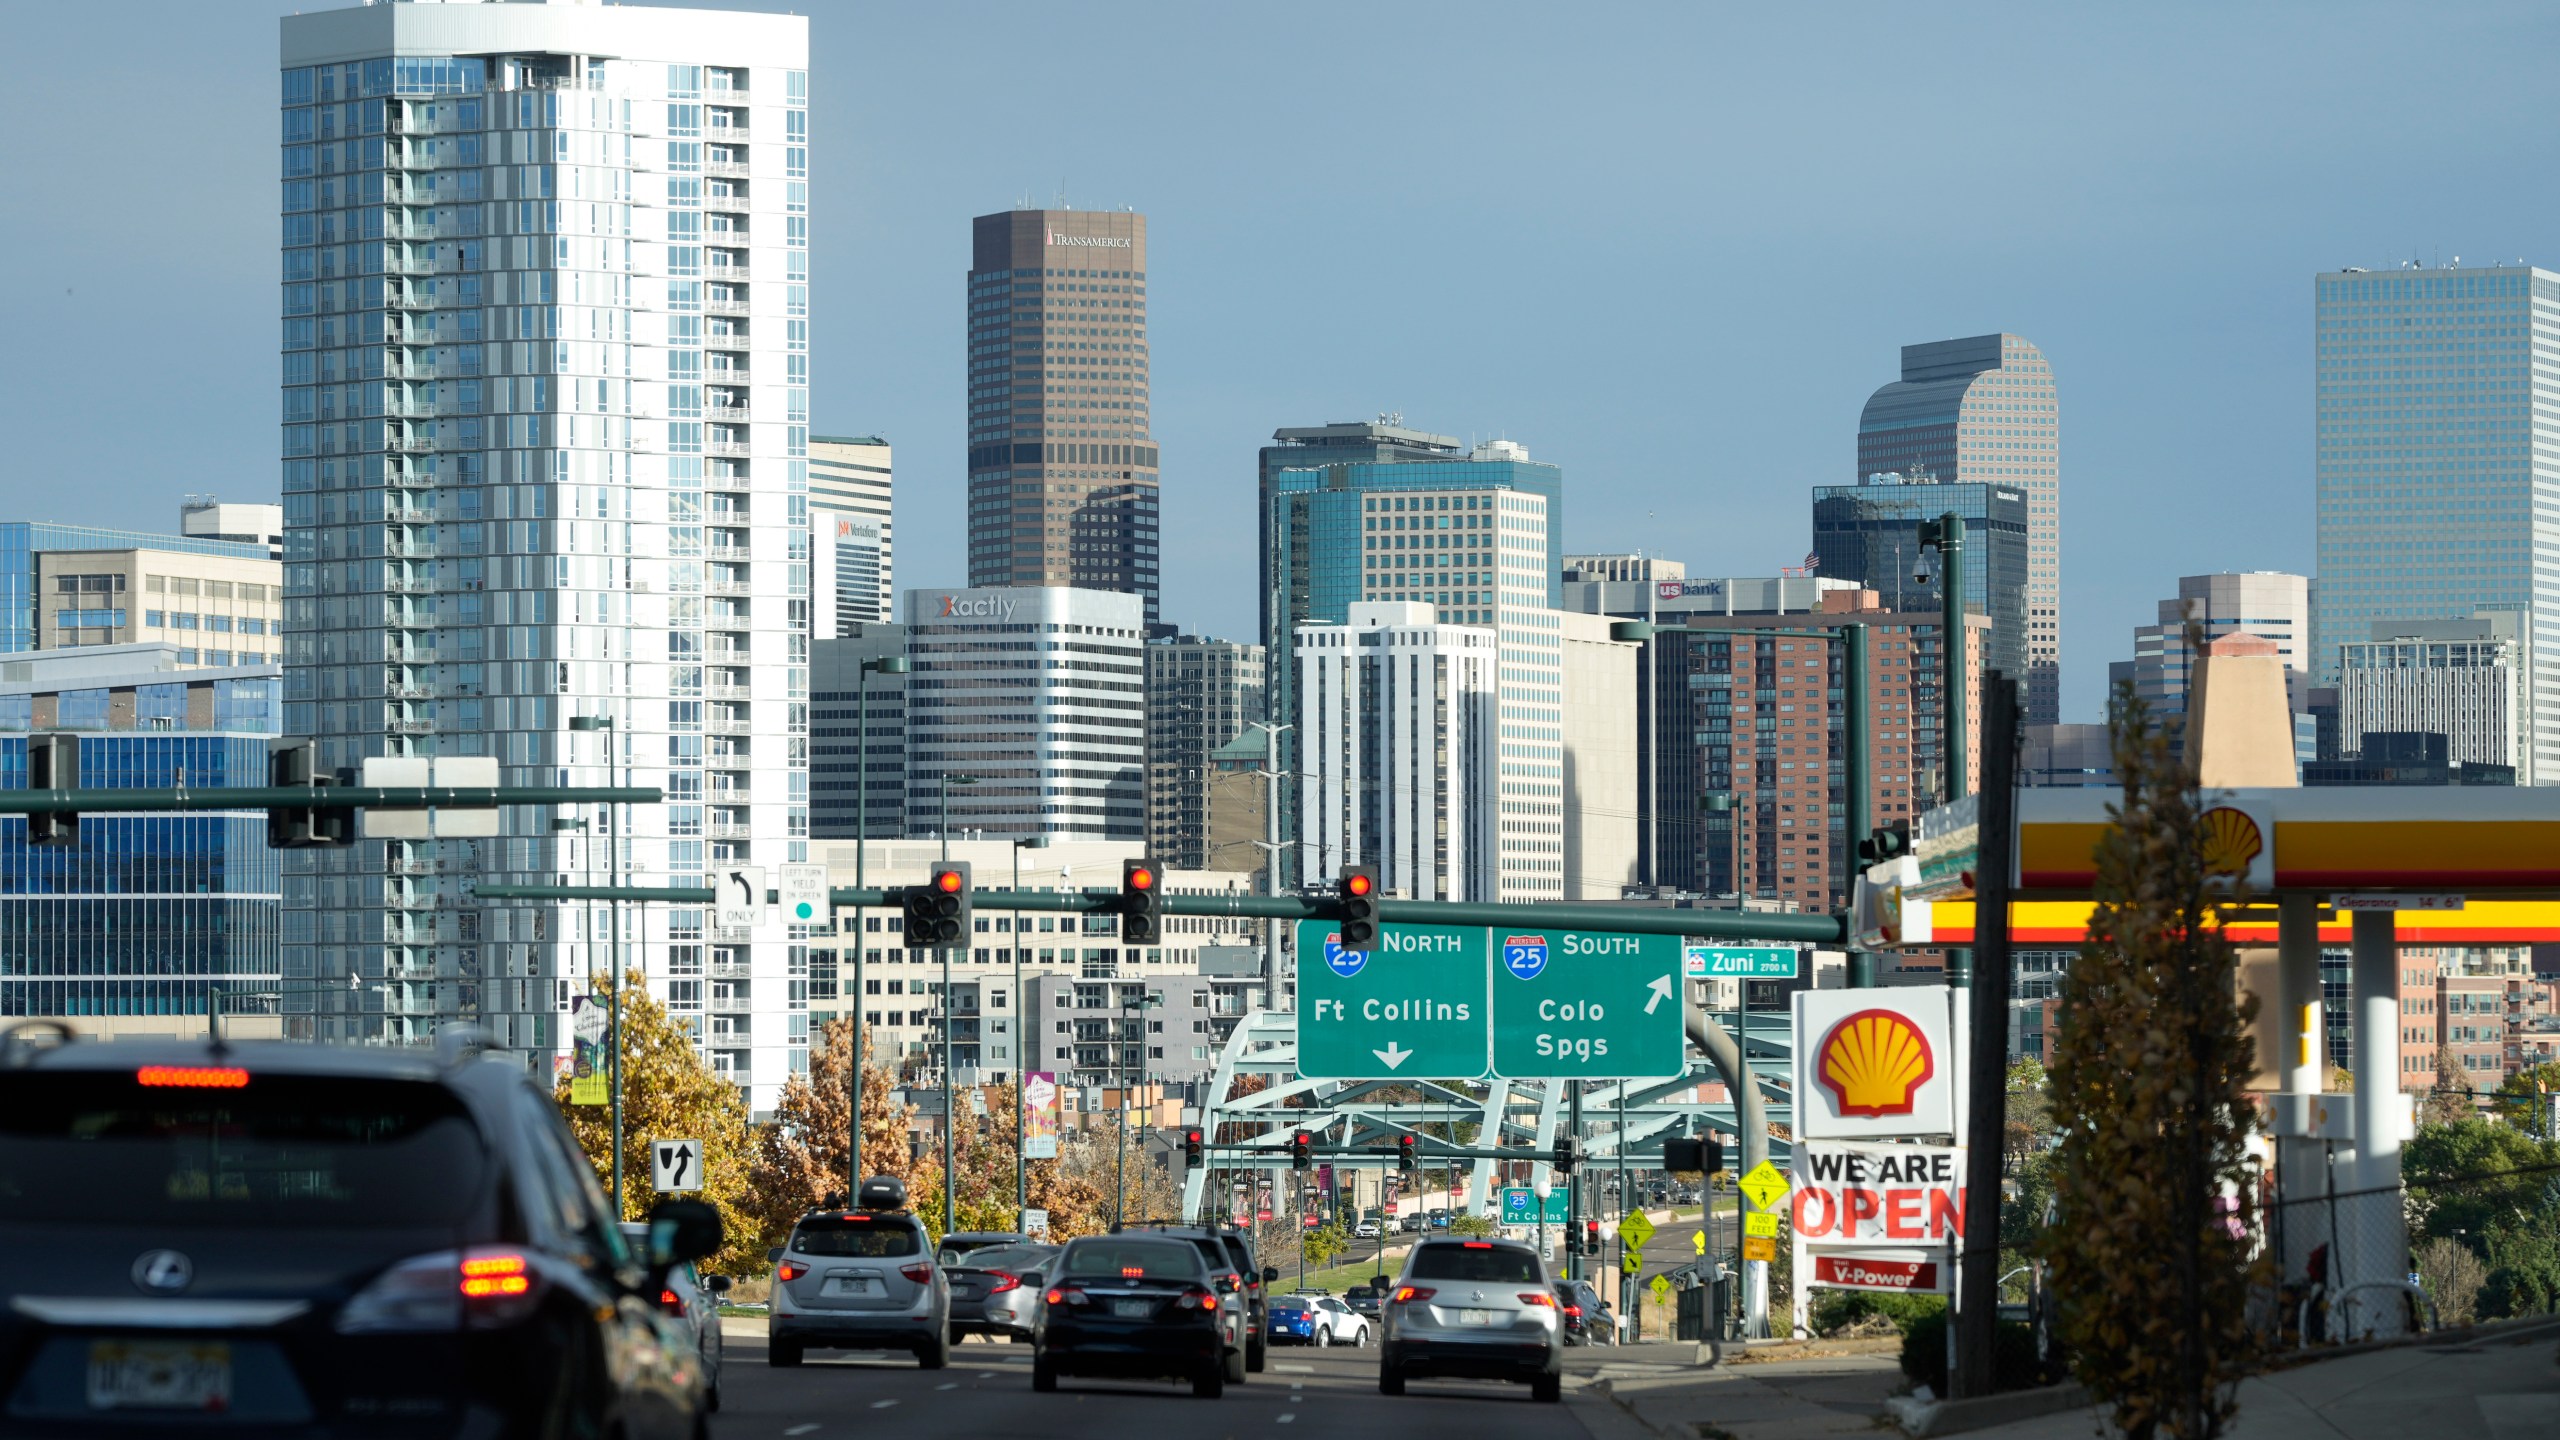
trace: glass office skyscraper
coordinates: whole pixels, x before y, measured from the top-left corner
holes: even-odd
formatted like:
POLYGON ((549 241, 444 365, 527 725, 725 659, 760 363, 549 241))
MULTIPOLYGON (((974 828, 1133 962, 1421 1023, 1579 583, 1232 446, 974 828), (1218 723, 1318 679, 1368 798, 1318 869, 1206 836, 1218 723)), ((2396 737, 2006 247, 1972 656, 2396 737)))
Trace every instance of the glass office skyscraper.
MULTIPOLYGON (((382 755, 493 755, 506 782, 659 785, 668 801, 623 816, 624 873, 646 881, 799 858, 806 845, 809 128, 806 19, 780 15, 562 3, 372 5, 282 20, 282 428, 287 567, 287 732, 318 737, 324 768, 382 755)), ((560 1054, 571 992, 584 984, 599 907, 474 901, 471 883, 608 873, 604 814, 510 809, 500 839, 377 843, 295 856, 287 875, 287 975, 383 978, 360 1006, 323 996, 319 1038, 421 1039, 442 1019, 476 1019, 519 1052, 560 1054)), ((624 952, 762 1110, 806 1054, 784 935, 710 930, 699 910, 630 907, 624 952)))
MULTIPOLYGON (((1902 347, 1901 379, 1876 390, 1861 411, 1857 448, 1857 482, 1884 472, 1899 472, 1906 480, 1942 483, 1991 483, 2025 492, 2027 514, 2025 605, 2026 722, 2056 724, 2059 710, 2059 503, 2058 406, 2051 366, 2033 344, 2014 334, 1990 334, 1902 347)), ((1995 628, 1994 647, 2005 641, 1995 628)))
POLYGON ((2338 684, 2340 645, 2372 639, 2374 620, 2464 619, 2481 610, 2529 611, 2529 691, 2524 716, 2536 779, 2560 776, 2560 562, 2560 455, 2536 438, 2560 417, 2560 273, 2516 266, 2330 272, 2315 279, 2317 374, 2317 576, 2313 591, 2314 674, 2323 685, 2338 684))
MULTIPOLYGON (((1343 463, 1270 472, 1264 583, 1271 628, 1265 638, 1266 657, 1297 657, 1297 630, 1307 622, 1346 624, 1355 601, 1399 601, 1429 604, 1437 623, 1493 626, 1499 636, 1499 894, 1477 899, 1562 899, 1565 893, 1562 581, 1562 471, 1509 441, 1477 445, 1467 458, 1343 463)), ((1295 666, 1273 661, 1276 723, 1296 723, 1304 710, 1294 680, 1283 690, 1276 677, 1295 666)), ((1332 863, 1318 855, 1300 857, 1307 866, 1332 863)))
MULTIPOLYGON (((85 814, 71 846, 31 846, 23 816, 0 818, 0 1016, 201 1017, 215 982, 235 991, 274 989, 280 976, 279 853, 268 848, 264 811, 85 814)), ((213 790, 266 784, 268 743, 278 723, 279 681, 274 667, 181 668, 175 645, 126 645, 51 652, 7 664, 0 680, 0 788, 26 786, 28 731, 68 732, 78 737, 80 789, 182 785, 213 790)), ((231 1010, 272 1009, 272 1002, 242 999, 231 1010)))
POLYGON ((2018 487, 1981 483, 1903 483, 1888 476, 1862 485, 1818 487, 1813 492, 1813 544, 1821 577, 1846 579, 1877 592, 1886 611, 1928 613, 1941 609, 1943 569, 1918 544, 1919 525, 1953 511, 1965 520, 1965 604, 1993 622, 1985 663, 2016 679, 2030 674, 2029 638, 2030 502, 2018 487))
POLYGON ((1158 452, 1150 427, 1147 217, 1132 211, 1020 210, 975 217, 968 287, 968 574, 971 587, 1065 586, 1141 595, 1148 626, 1159 621, 1158 452))

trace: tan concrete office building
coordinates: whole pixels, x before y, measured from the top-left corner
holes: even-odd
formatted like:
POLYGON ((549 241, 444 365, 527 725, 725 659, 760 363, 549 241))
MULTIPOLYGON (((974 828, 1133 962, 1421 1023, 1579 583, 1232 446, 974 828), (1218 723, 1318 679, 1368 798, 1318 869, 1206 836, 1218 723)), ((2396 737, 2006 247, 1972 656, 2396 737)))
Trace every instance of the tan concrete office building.
POLYGON ((177 647, 179 663, 188 667, 272 664, 281 662, 282 567, 258 546, 239 545, 235 556, 141 548, 43 551, 35 555, 40 649, 164 642, 177 647))
POLYGON ((975 217, 968 287, 969 583, 971 587, 1065 586, 1139 594, 1150 626, 1158 620, 1158 453, 1150 432, 1146 217, 1133 211, 1022 210, 975 217))

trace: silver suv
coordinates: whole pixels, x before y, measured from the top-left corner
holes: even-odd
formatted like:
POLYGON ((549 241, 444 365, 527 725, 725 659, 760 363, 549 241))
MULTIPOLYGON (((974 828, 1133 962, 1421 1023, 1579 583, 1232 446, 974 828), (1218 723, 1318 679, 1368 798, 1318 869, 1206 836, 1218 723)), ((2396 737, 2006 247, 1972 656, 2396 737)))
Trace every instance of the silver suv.
POLYGON ((1535 1401, 1554 1402, 1561 1398, 1561 1326, 1554 1284, 1534 1248, 1509 1240, 1432 1237, 1418 1242, 1408 1255, 1397 1284, 1382 1307, 1380 1391, 1389 1396, 1404 1394, 1407 1379, 1440 1376, 1506 1380, 1530 1384, 1535 1401))
POLYGON ((921 1222, 905 1209, 904 1186, 876 1179, 862 1186, 860 1210, 810 1212, 797 1223, 786 1245, 769 1253, 776 1264, 771 1295, 769 1364, 779 1367, 798 1366, 807 1348, 912 1351, 923 1369, 944 1369, 950 1356, 950 1289, 921 1222))

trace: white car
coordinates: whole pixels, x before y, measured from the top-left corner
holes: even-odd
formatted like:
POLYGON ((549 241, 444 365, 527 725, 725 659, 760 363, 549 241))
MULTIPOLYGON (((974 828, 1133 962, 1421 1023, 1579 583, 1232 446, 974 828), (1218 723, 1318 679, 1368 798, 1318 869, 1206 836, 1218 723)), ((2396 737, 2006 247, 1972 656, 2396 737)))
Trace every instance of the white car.
POLYGON ((1355 1239, 1374 1240, 1381 1237, 1381 1227, 1376 1221, 1363 1221, 1356 1225, 1353 1233, 1355 1239))

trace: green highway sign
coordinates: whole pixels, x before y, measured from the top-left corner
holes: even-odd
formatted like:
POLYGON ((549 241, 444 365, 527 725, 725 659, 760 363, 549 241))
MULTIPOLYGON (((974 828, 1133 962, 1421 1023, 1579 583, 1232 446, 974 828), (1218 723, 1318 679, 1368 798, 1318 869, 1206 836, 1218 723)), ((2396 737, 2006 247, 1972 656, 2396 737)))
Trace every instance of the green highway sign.
POLYGON ((1486 1073, 1489 1054, 1486 931, 1478 927, 1384 924, 1371 951, 1347 951, 1339 943, 1339 922, 1306 919, 1297 925, 1298 1073, 1310 1079, 1474 1079, 1486 1073))
POLYGON ((1680 938, 1561 929, 1487 931, 1492 938, 1492 1070, 1505 1078, 1669 1078, 1686 1072, 1685 998, 1680 938))
POLYGON ((1548 1223, 1563 1224, 1571 1219, 1569 1205, 1570 1191, 1561 1186, 1549 1189, 1542 1208, 1534 1187, 1504 1187, 1500 1193, 1500 1223, 1511 1225, 1534 1225, 1543 1220, 1548 1223))
POLYGON ((1799 950, 1789 947, 1736 947, 1690 944, 1684 949, 1685 972, 1689 978, 1716 978, 1791 979, 1798 975, 1799 950))

